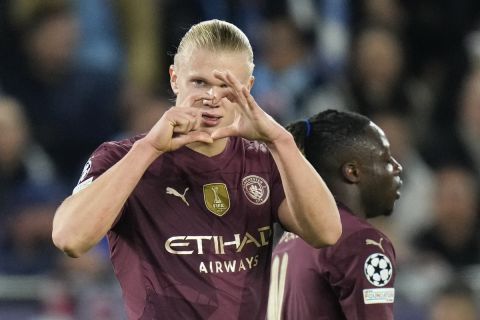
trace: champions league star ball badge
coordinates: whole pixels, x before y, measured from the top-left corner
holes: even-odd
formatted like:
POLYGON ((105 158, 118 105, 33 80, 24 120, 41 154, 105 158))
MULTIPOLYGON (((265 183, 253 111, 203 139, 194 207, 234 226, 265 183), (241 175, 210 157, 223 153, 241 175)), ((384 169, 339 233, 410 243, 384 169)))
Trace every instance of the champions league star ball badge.
POLYGON ((365 275, 368 281, 375 286, 380 287, 385 286, 389 282, 392 277, 393 273, 393 267, 391 262, 388 257, 380 253, 376 253, 371 255, 366 259, 364 269, 365 275))

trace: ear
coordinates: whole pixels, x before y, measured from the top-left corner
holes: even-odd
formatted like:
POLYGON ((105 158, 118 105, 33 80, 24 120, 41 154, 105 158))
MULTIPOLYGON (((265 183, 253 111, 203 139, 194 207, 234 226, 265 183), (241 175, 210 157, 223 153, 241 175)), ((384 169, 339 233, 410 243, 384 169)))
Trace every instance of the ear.
POLYGON ((247 86, 248 91, 250 91, 251 90, 253 86, 255 81, 255 77, 252 75, 249 80, 247 86))
POLYGON ((360 172, 358 164, 356 161, 352 161, 343 164, 341 170, 342 168, 342 174, 344 179, 345 179, 350 183, 355 184, 359 182, 360 180, 360 172))
POLYGON ((178 79, 177 75, 175 71, 175 67, 172 63, 169 68, 170 82, 171 88, 175 95, 178 95, 178 91, 179 91, 177 83, 177 79, 178 79))

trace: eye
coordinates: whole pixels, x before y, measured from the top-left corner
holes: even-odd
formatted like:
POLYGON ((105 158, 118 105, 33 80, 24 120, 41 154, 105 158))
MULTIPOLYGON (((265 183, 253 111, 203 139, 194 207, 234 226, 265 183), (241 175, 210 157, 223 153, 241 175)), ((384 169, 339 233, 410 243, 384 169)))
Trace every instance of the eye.
POLYGON ((191 81, 195 87, 202 87, 206 85, 204 84, 206 84, 204 80, 200 79, 194 79, 191 81))

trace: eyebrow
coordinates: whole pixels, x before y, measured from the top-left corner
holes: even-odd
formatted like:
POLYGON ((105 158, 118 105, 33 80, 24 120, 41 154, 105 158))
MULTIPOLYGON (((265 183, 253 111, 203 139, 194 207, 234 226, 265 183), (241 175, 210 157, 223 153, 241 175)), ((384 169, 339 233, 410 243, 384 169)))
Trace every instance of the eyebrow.
POLYGON ((205 82, 208 82, 207 78, 206 78, 203 76, 202 76, 195 74, 191 74, 186 77, 190 80, 201 80, 205 82))

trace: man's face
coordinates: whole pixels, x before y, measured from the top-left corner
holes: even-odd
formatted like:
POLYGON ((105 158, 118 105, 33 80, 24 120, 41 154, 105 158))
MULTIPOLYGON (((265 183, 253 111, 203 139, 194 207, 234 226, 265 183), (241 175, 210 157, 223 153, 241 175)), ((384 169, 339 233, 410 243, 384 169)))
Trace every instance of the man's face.
POLYGON ((229 90, 226 84, 222 81, 214 77, 213 70, 224 72, 228 70, 244 85, 250 90, 253 83, 253 78, 250 71, 247 53, 241 52, 219 51, 212 51, 204 49, 187 49, 187 51, 178 57, 176 65, 170 67, 171 85, 172 89, 176 96, 176 106, 185 106, 186 98, 193 94, 210 93, 216 99, 199 101, 195 102, 193 106, 202 109, 202 121, 200 125, 201 130, 211 132, 216 128, 223 127, 232 123, 235 115, 235 108, 240 107, 231 102, 225 97, 225 93, 229 90))
POLYGON ((402 182, 400 176, 402 169, 401 165, 391 156, 390 147, 388 140, 382 130, 371 122, 367 135, 370 147, 363 156, 361 168, 362 176, 360 185, 360 189, 363 205, 367 214, 367 218, 370 218, 382 215, 390 215, 394 207, 394 203, 400 196, 400 189, 402 182))

